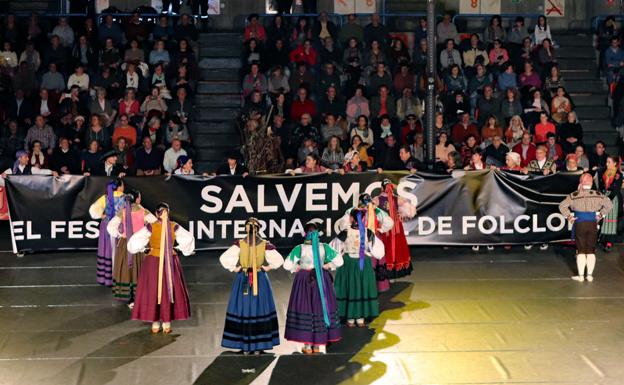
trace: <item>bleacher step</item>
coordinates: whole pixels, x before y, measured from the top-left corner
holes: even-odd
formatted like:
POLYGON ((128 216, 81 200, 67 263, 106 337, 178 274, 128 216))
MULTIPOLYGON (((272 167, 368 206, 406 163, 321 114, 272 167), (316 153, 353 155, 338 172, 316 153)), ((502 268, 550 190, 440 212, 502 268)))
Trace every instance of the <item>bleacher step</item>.
POLYGON ((593 58, 562 58, 558 60, 558 65, 560 69, 565 70, 585 70, 592 69, 596 68, 595 59, 593 58))
POLYGON ((567 81, 574 80, 572 81, 583 80, 594 80, 599 79, 596 68, 592 68, 588 69, 577 69, 573 70, 569 69, 563 69, 560 71, 563 78, 567 81))
POLYGON ((573 93, 591 93, 604 94, 608 91, 605 83, 599 79, 595 79, 593 80, 579 80, 568 82, 566 82, 565 87, 568 92, 573 93))
POLYGON ((555 50, 556 55, 558 59, 567 58, 574 58, 595 59, 595 50, 583 47, 573 46, 564 46, 555 50))
POLYGON ((201 45, 200 48, 201 56, 205 58, 240 58, 242 51, 241 47, 233 46, 222 46, 224 47, 210 45, 210 43, 206 43, 206 45, 201 45))
POLYGON ((606 93, 601 94, 583 93, 570 93, 572 99, 577 107, 584 106, 606 106, 606 93))
POLYGON ((576 114, 581 121, 588 120, 609 119, 610 109, 606 106, 577 106, 575 109, 576 114))
POLYGON ((209 33, 201 33, 199 36, 199 43, 201 44, 205 42, 210 43, 211 46, 232 46, 241 47, 243 42, 243 36, 239 33, 226 33, 213 32, 209 33))
POLYGON ((240 141, 240 136, 235 131, 230 133, 224 133, 220 134, 210 133, 196 133, 194 140, 194 144, 199 148, 218 146, 233 146, 240 141))
POLYGON ((239 82, 227 81, 201 81, 198 83, 197 92, 199 94, 229 94, 240 93, 241 88, 241 84, 239 82))
POLYGON ((202 126, 209 123, 208 122, 225 120, 230 121, 234 119, 238 116, 240 108, 236 107, 226 108, 221 107, 219 108, 211 108, 205 107, 200 109, 196 109, 195 114, 195 122, 201 123, 202 126))
POLYGON ((583 133, 606 133, 615 132, 615 128, 613 128, 609 119, 583 119, 581 122, 583 129, 583 133))
POLYGON ((582 47, 591 52, 593 37, 589 34, 563 34, 555 32, 553 34, 556 42, 563 50, 567 47, 582 47))
POLYGON ((195 100, 197 108, 212 107, 230 107, 232 108, 237 107, 241 108, 242 98, 240 94, 220 94, 218 95, 214 94, 201 94, 196 96, 195 100))
POLYGON ((202 58, 199 63, 199 68, 203 70, 204 69, 241 69, 242 65, 240 58, 202 58))
POLYGON ((201 79, 208 81, 228 81, 239 82, 239 73, 238 69, 215 69, 209 68, 207 69, 202 69, 200 72, 201 79))

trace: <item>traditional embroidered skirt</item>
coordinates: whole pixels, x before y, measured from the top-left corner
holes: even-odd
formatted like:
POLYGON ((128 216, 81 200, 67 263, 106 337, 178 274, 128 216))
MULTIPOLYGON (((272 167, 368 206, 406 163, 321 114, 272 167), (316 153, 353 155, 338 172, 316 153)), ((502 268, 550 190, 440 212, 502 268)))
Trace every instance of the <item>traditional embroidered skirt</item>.
POLYGON ((135 296, 135 292, 138 281, 141 263, 143 262, 144 254, 140 253, 133 256, 133 267, 128 266, 127 238, 121 238, 117 240, 116 250, 114 259, 113 278, 113 286, 112 290, 114 299, 124 301, 132 302, 135 296))
POLYGON ((330 325, 328 328, 324 321, 322 303, 316 277, 315 270, 300 270, 295 276, 289 302, 285 330, 285 339, 306 344, 319 345, 325 345, 329 342, 334 342, 341 339, 340 321, 338 311, 332 276, 328 271, 322 269, 322 277, 324 284, 324 293, 330 325))
POLYGON ((108 219, 105 218, 101 220, 99 231, 98 248, 96 268, 97 276, 97 283, 109 287, 113 285, 112 273, 113 263, 113 247, 110 236, 107 231, 108 219))
POLYGON ((231 294, 227 308, 224 331, 221 345, 226 348, 248 351, 270 350, 275 346, 279 345, 279 337, 278 322, 271 285, 267 274, 263 271, 259 271, 257 275, 258 283, 258 295, 254 296, 246 274, 242 272, 237 273, 233 282, 231 294))
POLYGON ((364 269, 360 270, 358 258, 352 258, 347 254, 343 255, 344 265, 337 269, 335 284, 335 290, 338 303, 339 315, 348 319, 366 318, 375 317, 379 315, 378 293, 376 285, 375 273, 372 267, 371 259, 367 257, 364 262, 364 269))
POLYGON ((391 231, 383 234, 379 234, 379 237, 385 245, 385 257, 387 273, 389 279, 395 279, 410 275, 412 271, 411 257, 409 248, 404 231, 402 223, 398 220, 395 225, 396 229, 394 238, 391 231))
POLYGON ((165 283, 163 281, 162 290, 161 304, 158 306, 158 285, 159 257, 148 255, 144 257, 140 272, 135 298, 135 304, 132 313, 132 319, 148 322, 154 322, 158 321, 167 322, 174 320, 181 320, 188 319, 191 314, 188 293, 180 263, 177 255, 173 255, 173 272, 172 276, 173 284, 173 295, 174 301, 171 303, 165 283))
POLYGON ((618 225, 619 205, 618 197, 616 196, 612 201, 613 207, 611 211, 605 217, 602 222, 600 231, 601 237, 600 237, 602 242, 610 242, 612 243, 617 241, 617 229, 618 225))

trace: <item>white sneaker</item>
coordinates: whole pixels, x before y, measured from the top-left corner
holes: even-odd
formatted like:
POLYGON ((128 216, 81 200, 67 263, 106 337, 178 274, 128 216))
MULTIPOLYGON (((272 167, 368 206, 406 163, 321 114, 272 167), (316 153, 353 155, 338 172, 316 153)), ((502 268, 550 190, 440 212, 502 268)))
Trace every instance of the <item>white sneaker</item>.
POLYGON ((476 252, 479 251, 480 247, 477 245, 473 246, 472 245, 472 250, 476 252))
POLYGON ((576 281, 581 282, 583 282, 585 280, 583 276, 572 276, 571 278, 576 281))
POLYGON ((488 245, 487 248, 488 251, 492 251, 494 250, 494 246, 488 245))
POLYGON ((593 282, 594 279, 592 275, 587 275, 586 280, 589 282, 593 282))
POLYGON ((534 245, 528 244, 526 245, 524 245, 524 249, 527 250, 531 250, 533 246, 534 245))
POLYGON ((539 248, 540 248, 540 250, 544 251, 548 249, 549 247, 549 245, 547 244, 541 244, 539 248))

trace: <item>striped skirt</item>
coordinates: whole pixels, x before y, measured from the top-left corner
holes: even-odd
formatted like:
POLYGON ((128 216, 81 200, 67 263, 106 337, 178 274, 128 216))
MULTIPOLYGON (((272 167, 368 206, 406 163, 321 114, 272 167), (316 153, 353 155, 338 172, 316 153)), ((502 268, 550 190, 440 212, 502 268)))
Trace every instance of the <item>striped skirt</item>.
POLYGON ((113 285, 112 273, 113 265, 113 258, 114 250, 111 238, 107 231, 108 219, 104 217, 101 221, 99 229, 98 248, 96 267, 96 272, 97 276, 96 279, 98 284, 109 287, 113 285))
POLYGON ((322 270, 322 276, 324 287, 324 293, 330 325, 326 325, 324 320, 322 304, 319 288, 317 283, 315 270, 300 270, 295 276, 289 302, 285 330, 285 339, 311 345, 325 345, 329 342, 334 342, 341 339, 340 321, 337 311, 337 305, 332 276, 328 271, 322 270))
POLYGON ((337 269, 335 284, 336 297, 337 297, 339 315, 344 318, 350 319, 365 318, 371 318, 379 315, 379 311, 378 294, 375 273, 372 266, 371 259, 367 257, 364 261, 364 269, 360 270, 358 258, 352 258, 347 254, 343 255, 344 265, 337 269))
POLYGON ((136 287, 138 282, 140 267, 144 257, 144 253, 135 254, 133 257, 133 267, 128 266, 127 238, 120 238, 117 241, 112 278, 113 278, 113 285, 112 290, 114 299, 122 301, 132 302, 134 299, 136 287))
POLYGON ((617 240, 618 217, 619 213, 619 201, 617 195, 612 201, 613 205, 612 209, 606 216, 603 220, 601 226, 600 233, 600 237, 602 242, 616 242, 617 240))
POLYGON ((280 344, 279 337, 278 322, 271 285, 267 273, 260 270, 257 275, 258 283, 258 295, 254 296, 246 274, 242 272, 236 274, 232 287, 231 294, 227 308, 224 331, 221 345, 226 348, 248 351, 254 351, 269 350, 280 344))

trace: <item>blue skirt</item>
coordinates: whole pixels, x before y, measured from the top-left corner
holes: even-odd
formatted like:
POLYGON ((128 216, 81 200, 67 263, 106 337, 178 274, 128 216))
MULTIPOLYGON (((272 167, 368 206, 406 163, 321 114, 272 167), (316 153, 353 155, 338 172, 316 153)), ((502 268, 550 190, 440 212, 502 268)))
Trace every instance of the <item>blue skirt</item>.
POLYGON ((257 275, 258 283, 258 295, 254 296, 246 274, 242 272, 237 273, 232 286, 231 294, 227 309, 224 331, 221 346, 227 348, 248 351, 270 350, 275 346, 279 345, 279 338, 278 321, 270 282, 265 271, 259 271, 257 275))

